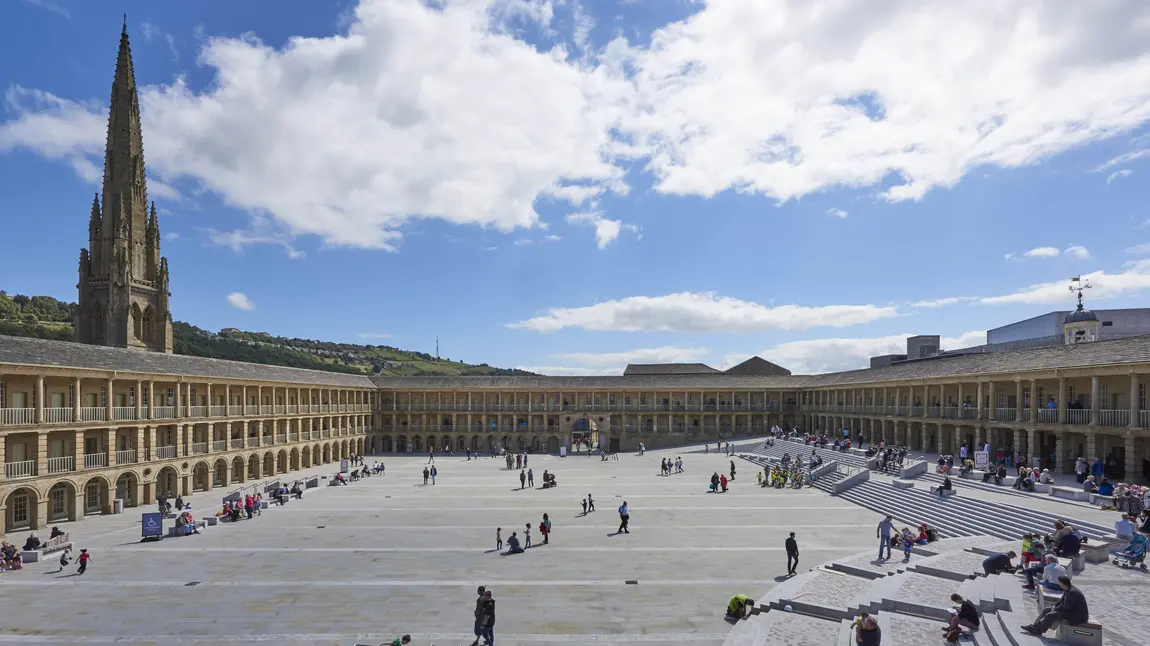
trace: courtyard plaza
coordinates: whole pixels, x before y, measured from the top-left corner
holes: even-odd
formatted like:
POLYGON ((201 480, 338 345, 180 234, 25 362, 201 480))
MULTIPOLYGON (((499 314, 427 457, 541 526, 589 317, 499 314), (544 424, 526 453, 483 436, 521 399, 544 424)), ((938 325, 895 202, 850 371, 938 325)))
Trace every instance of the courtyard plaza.
MULTIPOLYGON (((800 572, 871 546, 878 515, 812 488, 779 490, 757 487, 751 464, 695 445, 602 461, 598 457, 530 455, 537 488, 519 491, 518 470, 507 470, 502 459, 436 455, 437 484, 421 484, 427 455, 365 457, 385 462, 387 472, 343 487, 323 486, 254 520, 206 528, 202 535, 140 543, 138 514, 108 515, 65 524, 76 549, 87 548, 94 557, 86 574, 75 577, 75 565, 57 575, 57 557, 0 576, 4 615, 0 643, 178 643, 377 644, 409 632, 415 644, 471 644, 476 586, 488 585, 496 601, 496 637, 499 644, 585 643, 722 644, 732 626, 723 617, 727 601, 734 593, 756 594, 786 578, 784 539, 794 530, 801 553, 800 572), (507 557, 495 551, 495 529, 502 526, 504 540, 530 522, 534 548, 507 557), (707 494, 708 479, 715 471, 728 474, 732 458, 738 473, 727 494, 707 494), (660 476, 660 459, 683 456, 685 473, 660 476), (618 534, 618 507, 626 499, 631 511, 630 534, 618 534), (544 547, 537 528, 544 512, 553 520, 551 542, 544 547), (591 492, 598 510, 583 517, 579 500, 591 492), (544 469, 556 474, 558 487, 540 490, 544 469)), ((218 510, 222 488, 189 498, 199 519, 218 510)), ((334 474, 336 464, 304 472, 334 474)), ((26 533, 7 537, 22 542, 26 533)))

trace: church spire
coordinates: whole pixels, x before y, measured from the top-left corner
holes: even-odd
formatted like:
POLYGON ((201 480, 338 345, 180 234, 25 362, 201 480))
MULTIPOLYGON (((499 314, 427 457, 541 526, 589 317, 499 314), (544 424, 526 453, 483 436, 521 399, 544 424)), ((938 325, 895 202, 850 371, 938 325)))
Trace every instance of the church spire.
MULTIPOLYGON (((103 185, 103 213, 108 214, 126 213, 129 217, 138 216, 141 225, 145 225, 147 203, 139 104, 133 65, 125 17, 125 21, 121 34, 114 78, 111 91, 103 185), (109 202, 121 199, 127 202, 122 205, 109 202)), ((119 222, 112 222, 110 229, 117 230, 121 226, 119 222)), ((144 226, 136 234, 142 237, 144 226)))

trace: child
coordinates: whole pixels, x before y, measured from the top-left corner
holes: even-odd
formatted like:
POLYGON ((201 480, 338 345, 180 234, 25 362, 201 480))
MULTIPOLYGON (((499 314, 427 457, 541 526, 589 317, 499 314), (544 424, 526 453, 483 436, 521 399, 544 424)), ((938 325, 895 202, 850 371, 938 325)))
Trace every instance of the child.
POLYGON ((587 515, 587 500, 585 499, 581 499, 581 502, 583 511, 583 515, 587 515))
POLYGON ((81 549, 80 554, 78 558, 79 562, 78 574, 82 576, 85 572, 88 564, 91 559, 91 556, 87 549, 81 549))
POLYGON ((531 547, 531 540, 530 523, 526 523, 525 537, 524 547, 525 549, 531 547))
POLYGON ((1032 533, 1028 532, 1023 535, 1020 555, 1021 553, 1021 566, 1024 567, 1032 560, 1034 560, 1034 556, 1031 552, 1031 548, 1034 538, 1032 533))
POLYGON ((497 527, 496 539, 497 541, 497 549, 502 551, 503 545, 503 541, 501 537, 501 527, 497 527))
POLYGON ((902 531, 902 544, 904 555, 904 562, 908 562, 910 560, 911 550, 915 543, 915 537, 910 532, 909 528, 904 527, 902 531))
POLYGON ((69 549, 65 548, 61 555, 59 562, 61 567, 56 571, 61 573, 63 569, 70 564, 69 553, 69 549))
POLYGON ((757 475, 757 480, 759 485, 762 486, 763 484, 763 475, 761 471, 757 475))

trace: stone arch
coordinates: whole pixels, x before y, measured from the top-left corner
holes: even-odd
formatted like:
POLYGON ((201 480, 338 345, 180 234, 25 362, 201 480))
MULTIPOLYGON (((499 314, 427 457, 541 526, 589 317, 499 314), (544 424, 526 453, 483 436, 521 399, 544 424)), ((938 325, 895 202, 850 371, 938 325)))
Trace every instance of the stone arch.
POLYGON ((293 447, 290 452, 288 458, 290 470, 295 471, 300 470, 300 453, 297 447, 293 447))
POLYGON ((34 488, 25 486, 17 488, 10 492, 6 498, 4 523, 6 534, 24 530, 36 528, 38 517, 39 494, 34 488))
POLYGON ((232 459, 231 466, 231 472, 230 479, 232 483, 241 483, 245 482, 247 478, 246 469, 246 462, 242 456, 236 456, 232 459))
POLYGON ((163 467, 157 472, 156 481, 156 489, 157 497, 161 494, 165 494, 174 499, 179 493, 179 475, 175 468, 169 465, 163 467))
POLYGON ((48 510, 47 517, 49 522, 72 521, 79 519, 76 508, 76 487, 70 480, 61 480, 53 485, 48 492, 47 498, 48 510))
POLYGON ((261 478, 261 461, 258 454, 252 453, 247 460, 247 480, 255 480, 261 478))
POLYGON ((302 469, 307 469, 311 467, 312 463, 312 451, 311 447, 303 446, 300 452, 300 463, 302 469))
POLYGON ((261 475, 270 477, 276 473, 276 455, 271 451, 269 451, 264 454, 261 470, 261 475))
POLYGON ((348 441, 343 439, 340 443, 340 458, 343 459, 350 457, 348 441))
POLYGON ((83 498, 83 505, 85 514, 95 514, 111 511, 111 485, 105 476, 97 474, 89 478, 85 483, 82 490, 83 498))
POLYGON ((494 436, 487 436, 487 447, 489 452, 494 451, 496 446, 496 442, 494 436))
POLYGON ((525 450, 527 446, 527 442, 526 438, 522 436, 518 436, 517 441, 517 449, 521 452, 525 450))
POLYGON ((504 435, 501 440, 501 445, 503 449, 507 450, 511 450, 512 446, 512 439, 510 436, 504 435))
POLYGON ((443 435, 440 444, 441 450, 447 451, 453 449, 453 445, 451 439, 449 435, 443 435))
POLYGON ((227 460, 221 457, 214 464, 212 476, 212 487, 224 487, 228 486, 230 479, 229 464, 227 460))
POLYGON ((211 484, 209 464, 205 461, 200 461, 195 464, 192 470, 192 488, 193 492, 206 491, 210 488, 211 484))
POLYGON ((313 445, 311 449, 312 457, 311 466, 317 466, 322 463, 321 457, 322 459, 321 446, 318 444, 313 445))
POLYGON ((366 438, 361 438, 356 441, 358 448, 357 454, 362 456, 365 452, 366 446, 366 438))
POLYGON ((480 446, 480 437, 477 435, 472 435, 470 443, 470 447, 472 451, 478 451, 480 446))
POLYGON ((536 435, 531 437, 530 446, 533 451, 537 451, 542 450, 543 446, 541 441, 540 436, 536 435))
POLYGON ((411 441, 413 452, 418 453, 423 453, 423 441, 420 435, 414 435, 411 441))
POLYGON ((132 328, 134 339, 143 340, 142 331, 142 314, 138 304, 134 302, 131 307, 130 314, 132 322, 132 328))
POLYGON ((135 472, 131 471, 125 471, 118 475, 115 481, 115 498, 123 500, 124 507, 133 507, 141 504, 137 494, 139 482, 139 478, 135 472))
POLYGON ((330 462, 330 446, 327 442, 322 445, 322 462, 326 463, 330 462))

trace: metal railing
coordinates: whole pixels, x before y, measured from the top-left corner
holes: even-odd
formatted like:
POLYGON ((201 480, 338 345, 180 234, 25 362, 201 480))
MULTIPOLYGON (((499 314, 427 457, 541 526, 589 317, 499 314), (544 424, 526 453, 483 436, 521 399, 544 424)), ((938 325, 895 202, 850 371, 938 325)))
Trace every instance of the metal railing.
POLYGON ((84 454, 83 458, 84 462, 84 468, 102 468, 107 466, 107 453, 102 452, 98 453, 84 454))
POLYGON ((209 407, 210 416, 215 417, 221 417, 225 416, 227 407, 218 405, 209 407))
POLYGON ((131 464, 136 462, 136 451, 132 448, 127 450, 117 450, 115 453, 116 464, 131 464))
POLYGON ((1069 424, 1082 425, 1089 424, 1091 411, 1088 409, 1068 409, 1067 411, 1066 422, 1069 424))
POLYGON ((232 416, 241 416, 245 414, 244 406, 240 405, 229 405, 227 408, 227 415, 232 416))
POLYGON ((200 418, 207 417, 209 413, 209 406, 190 406, 190 417, 200 418))
POLYGON ((36 460, 22 460, 24 461, 9 462, 5 463, 5 478, 10 479, 30 478, 37 476, 36 464, 36 460))
POLYGON ((219 452, 227 450, 227 446, 228 444, 227 440, 214 440, 212 443, 212 451, 219 452))
POLYGON ((59 457, 49 457, 47 466, 49 475, 50 474, 72 471, 74 466, 74 456, 63 456, 59 457))
POLYGON ((244 448, 244 442, 243 438, 232 438, 230 441, 230 447, 233 449, 240 449, 244 448))
POLYGON ((207 453, 208 449, 208 442, 194 442, 192 445, 193 454, 203 454, 207 453))
POLYGON ((1016 409, 1012 408, 995 408, 995 421, 1015 421, 1016 417, 1016 409))
POLYGON ((82 407, 80 410, 80 421, 85 422, 106 421, 106 409, 103 407, 82 407))
POLYGON ((176 418, 176 406, 159 406, 154 408, 152 419, 172 419, 176 418))
POLYGON ((0 408, 0 424, 11 425, 29 425, 35 423, 35 408, 0 408))
POLYGON ((173 445, 161 446, 155 449, 155 455, 157 459, 171 459, 177 457, 177 446, 173 445))
POLYGON ((133 420, 136 419, 136 410, 134 406, 118 406, 113 408, 113 421, 133 420))

